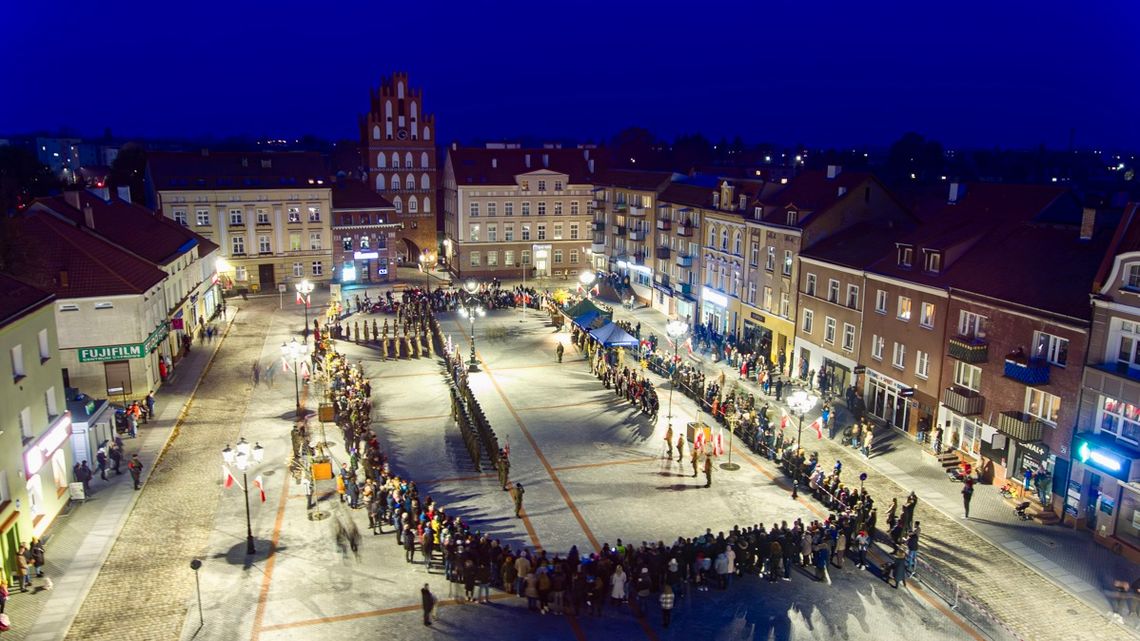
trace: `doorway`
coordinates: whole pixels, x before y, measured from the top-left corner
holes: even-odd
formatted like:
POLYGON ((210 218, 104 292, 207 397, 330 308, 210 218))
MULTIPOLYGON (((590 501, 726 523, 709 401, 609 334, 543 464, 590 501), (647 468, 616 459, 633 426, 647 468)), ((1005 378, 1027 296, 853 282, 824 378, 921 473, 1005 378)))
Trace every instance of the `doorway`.
POLYGON ((258 270, 259 284, 261 291, 268 291, 276 286, 274 265, 270 263, 271 264, 258 264, 258 270))

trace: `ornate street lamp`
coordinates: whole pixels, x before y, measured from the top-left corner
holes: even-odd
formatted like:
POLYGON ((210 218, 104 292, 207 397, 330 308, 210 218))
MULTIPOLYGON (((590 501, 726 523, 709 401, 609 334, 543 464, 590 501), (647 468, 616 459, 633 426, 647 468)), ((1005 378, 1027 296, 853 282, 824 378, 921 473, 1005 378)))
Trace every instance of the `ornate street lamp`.
POLYGON ((288 361, 292 361, 293 365, 295 384, 296 408, 296 416, 300 417, 304 415, 299 396, 299 371, 298 364, 308 356, 310 350, 307 343, 298 343, 294 338, 288 343, 283 343, 281 347, 281 351, 284 358, 288 361))
POLYGON ((584 271, 580 274, 579 279, 585 291, 585 296, 587 300, 590 298, 590 293, 591 287, 596 278, 595 274, 591 271, 584 271))
MULTIPOLYGON (((666 328, 666 332, 673 343, 673 359, 671 366, 675 367, 680 343, 688 332, 689 328, 685 322, 675 319, 667 323, 666 328)), ((675 377, 671 376, 668 404, 667 421, 667 426, 672 427, 671 419, 673 418, 672 411, 672 405, 673 391, 676 384, 675 377)))
POLYGON ((256 553, 251 525, 247 471, 253 466, 259 464, 262 460, 264 453, 263 447, 257 444, 251 449, 246 439, 242 437, 235 448, 231 448, 228 444, 222 453, 224 464, 236 466, 242 473, 247 529, 247 554, 252 555, 256 553))
POLYGON ((305 320, 305 324, 303 332, 303 340, 306 341, 309 333, 308 318, 308 311, 310 304, 310 296, 314 288, 314 284, 306 279, 296 283, 295 288, 301 299, 304 306, 305 320))
POLYGON ((792 412, 798 419, 797 448, 801 447, 802 429, 803 421, 805 414, 814 408, 819 399, 803 390, 797 390, 787 397, 787 405, 792 412))
POLYGON ((476 317, 480 317, 485 316, 485 311, 475 295, 478 289, 478 283, 473 279, 465 282, 464 287, 468 295, 459 308, 460 315, 468 319, 470 323, 470 348, 469 371, 478 371, 478 362, 476 357, 475 342, 475 325, 476 317))

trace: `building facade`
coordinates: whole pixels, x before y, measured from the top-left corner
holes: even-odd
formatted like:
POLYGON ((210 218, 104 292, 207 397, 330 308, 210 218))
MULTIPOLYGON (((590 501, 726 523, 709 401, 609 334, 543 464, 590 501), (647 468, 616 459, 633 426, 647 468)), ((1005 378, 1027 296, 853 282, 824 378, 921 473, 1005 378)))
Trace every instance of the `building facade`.
POLYGON ((438 202, 439 177, 434 139, 435 129, 434 115, 425 112, 422 90, 411 87, 406 73, 396 73, 382 80, 381 86, 370 93, 369 112, 359 117, 361 146, 370 185, 393 205, 395 213, 389 222, 402 223, 393 249, 396 259, 414 265, 422 253, 437 253, 436 209, 438 202))
POLYGON ((618 274, 631 289, 636 298, 668 314, 669 306, 666 302, 666 294, 671 291, 669 273, 672 249, 669 239, 670 224, 666 219, 659 219, 659 196, 671 179, 671 173, 627 170, 611 170, 605 172, 595 180, 595 197, 591 204, 594 220, 604 223, 602 237, 608 263, 602 269, 618 274))
POLYGON ((659 198, 657 214, 657 224, 658 246, 670 247, 670 257, 665 265, 658 264, 661 274, 668 274, 668 282, 656 288, 654 307, 660 311, 691 325, 701 320, 698 308, 701 284, 701 228, 705 210, 712 205, 711 189, 672 181, 662 192, 659 198))
POLYGON ((6 294, 0 299, 0 348, 4 354, 4 378, 0 385, 0 578, 15 586, 16 555, 20 545, 42 535, 69 500, 68 485, 72 478, 73 461, 68 444, 71 431, 70 416, 66 404, 53 312, 53 295, 6 275, 0 275, 0 286, 6 294))
POLYGON ((184 225, 219 246, 218 274, 223 288, 254 292, 267 291, 305 279, 318 283, 328 283, 334 274, 331 235, 331 187, 320 155, 306 152, 257 153, 203 151, 199 153, 153 153, 148 156, 148 186, 160 213, 184 225))
POLYGON ((332 227, 333 259, 336 266, 335 281, 345 285, 356 283, 364 285, 385 283, 395 281, 397 261, 390 248, 397 242, 402 223, 395 222, 395 209, 392 204, 365 184, 350 179, 339 181, 332 186, 332 227))
POLYGON ((586 206, 593 196, 595 164, 591 149, 453 148, 449 150, 444 172, 444 211, 445 233, 442 258, 452 272, 461 277, 547 278, 569 277, 592 268, 588 257, 591 250, 593 219, 586 206))

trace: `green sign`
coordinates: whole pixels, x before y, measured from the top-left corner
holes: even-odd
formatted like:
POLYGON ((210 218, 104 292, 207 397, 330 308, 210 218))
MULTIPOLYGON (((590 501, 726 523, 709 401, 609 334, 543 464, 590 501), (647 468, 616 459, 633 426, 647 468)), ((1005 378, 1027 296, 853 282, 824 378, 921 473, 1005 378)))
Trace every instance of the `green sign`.
POLYGON ((167 334, 167 327, 165 322, 151 333, 145 341, 141 343, 93 347, 78 348, 78 362, 99 362, 143 358, 153 350, 167 334))

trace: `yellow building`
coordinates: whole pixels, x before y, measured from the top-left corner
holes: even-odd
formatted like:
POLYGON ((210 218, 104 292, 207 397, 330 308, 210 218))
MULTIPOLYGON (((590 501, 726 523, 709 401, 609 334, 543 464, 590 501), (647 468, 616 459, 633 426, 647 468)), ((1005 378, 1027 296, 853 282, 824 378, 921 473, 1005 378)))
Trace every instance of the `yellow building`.
POLYGON ((331 183, 320 154, 306 152, 258 153, 204 151, 200 153, 153 153, 148 158, 148 187, 162 213, 221 246, 218 272, 225 290, 274 291, 278 285, 307 280, 326 284, 334 274, 331 228, 331 183))
POLYGON ((72 459, 69 444, 71 417, 67 410, 56 333, 52 295, 6 275, 0 275, 0 289, 5 293, 0 299, 0 349, 4 352, 5 384, 0 385, 0 576, 12 584, 19 545, 41 535, 69 500, 68 484, 72 479, 72 459))

